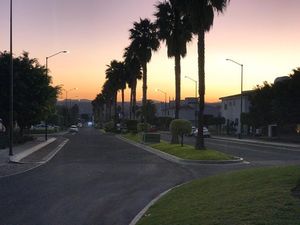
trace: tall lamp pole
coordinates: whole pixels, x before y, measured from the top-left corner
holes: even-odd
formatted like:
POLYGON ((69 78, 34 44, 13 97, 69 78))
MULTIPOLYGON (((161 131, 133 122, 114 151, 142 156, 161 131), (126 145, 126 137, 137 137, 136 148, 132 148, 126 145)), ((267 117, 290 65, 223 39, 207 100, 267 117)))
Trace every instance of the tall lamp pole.
POLYGON ((194 79, 188 76, 186 76, 184 77, 194 82, 195 84, 195 101, 196 99, 195 108, 195 127, 197 127, 197 105, 198 101, 197 92, 197 81, 194 79))
POLYGON ((240 140, 242 136, 242 120, 243 104, 243 69, 244 65, 235 61, 231 59, 226 59, 226 60, 236 64, 240 66, 241 68, 241 90, 240 105, 240 129, 239 134, 238 136, 240 140))
MULTIPOLYGON (((46 58, 46 74, 48 78, 48 62, 49 58, 51 58, 59 54, 64 53, 68 53, 68 51, 60 51, 56 53, 47 57, 46 58)), ((45 141, 47 141, 48 137, 47 121, 47 118, 45 118, 45 141)))
POLYGON ((9 108, 9 156, 12 156, 13 154, 13 79, 13 48, 12 41, 13 43, 12 36, 12 24, 13 8, 13 4, 12 0, 10 0, 10 89, 9 108))
POLYGON ((67 111, 67 119, 66 123, 67 125, 68 121, 69 115, 68 117, 69 113, 68 115, 69 111, 69 107, 71 104, 72 103, 68 104, 68 93, 74 90, 76 90, 79 88, 72 88, 68 90, 65 89, 61 89, 64 90, 66 94, 65 97, 65 104, 67 111))
POLYGON ((159 89, 156 89, 156 91, 163 93, 165 96, 165 103, 164 101, 165 108, 164 106, 165 110, 165 116, 167 116, 167 111, 166 113, 167 105, 167 93, 159 89))
POLYGON ((67 108, 71 107, 71 100, 69 106, 68 105, 68 93, 72 91, 77 90, 77 88, 71 88, 73 89, 66 90, 64 89, 66 93, 66 102, 67 108))

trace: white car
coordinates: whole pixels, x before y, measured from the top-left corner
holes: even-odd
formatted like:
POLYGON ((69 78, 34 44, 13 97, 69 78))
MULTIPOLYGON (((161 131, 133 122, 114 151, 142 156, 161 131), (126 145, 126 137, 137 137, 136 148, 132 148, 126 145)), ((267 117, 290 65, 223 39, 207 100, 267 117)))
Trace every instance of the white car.
MULTIPOLYGON (((206 137, 210 137, 210 133, 206 127, 203 127, 203 136, 206 137)), ((196 128, 193 133, 192 136, 197 136, 198 134, 198 128, 196 128)))
POLYGON ((77 126, 76 125, 72 125, 69 129, 69 132, 73 133, 74 132, 78 133, 77 132, 79 131, 77 126))

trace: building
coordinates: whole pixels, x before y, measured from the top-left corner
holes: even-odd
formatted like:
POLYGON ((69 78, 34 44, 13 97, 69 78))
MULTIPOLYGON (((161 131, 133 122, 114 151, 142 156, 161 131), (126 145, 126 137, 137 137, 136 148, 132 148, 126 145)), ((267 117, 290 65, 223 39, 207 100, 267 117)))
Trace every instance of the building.
MULTIPOLYGON (((241 106, 241 94, 235 94, 237 95, 233 95, 220 98, 221 102, 221 116, 225 118, 226 122, 225 126, 227 127, 227 132, 230 132, 239 133, 241 122, 240 124, 241 106)), ((249 98, 253 91, 245 91, 243 92, 242 93, 242 112, 245 113, 249 113, 250 107, 250 102, 249 98)))
MULTIPOLYGON (((198 109, 199 105, 197 104, 197 100, 196 98, 188 97, 181 101, 180 105, 179 118, 188 120, 193 124, 197 125, 197 119, 198 109)), ((170 102, 166 104, 164 102, 160 103, 157 104, 157 112, 156 116, 160 116, 158 117, 165 116, 175 118, 175 102, 173 99, 172 101, 168 101, 170 102)), ((206 103, 205 106, 204 114, 207 115, 211 115, 215 117, 221 116, 220 115, 220 104, 216 103, 206 103)))

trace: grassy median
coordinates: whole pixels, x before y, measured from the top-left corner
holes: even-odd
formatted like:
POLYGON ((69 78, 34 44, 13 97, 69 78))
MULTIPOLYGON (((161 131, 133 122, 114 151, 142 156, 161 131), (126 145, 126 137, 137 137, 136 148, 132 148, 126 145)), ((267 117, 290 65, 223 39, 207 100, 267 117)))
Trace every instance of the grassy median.
MULTIPOLYGON (((213 150, 209 149, 205 150, 195 150, 194 146, 188 145, 184 145, 182 148, 180 144, 171 144, 165 141, 161 141, 161 143, 153 144, 149 144, 150 147, 175 156, 183 159, 194 160, 231 160, 234 158, 233 157, 218 151, 213 150)), ((135 142, 141 142, 139 135, 133 134, 126 134, 122 136, 124 137, 135 142)))
POLYGON ((138 225, 151 225, 155 224, 164 225, 300 225, 300 167, 290 167, 246 170, 237 172, 208 178, 201 180, 197 180, 175 189, 162 198, 146 212, 143 218, 139 221, 138 225))

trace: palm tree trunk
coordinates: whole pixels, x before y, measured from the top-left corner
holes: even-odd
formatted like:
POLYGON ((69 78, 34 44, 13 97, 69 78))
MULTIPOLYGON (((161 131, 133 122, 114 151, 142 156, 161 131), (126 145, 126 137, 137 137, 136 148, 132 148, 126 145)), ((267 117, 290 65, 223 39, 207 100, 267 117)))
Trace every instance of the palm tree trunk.
POLYGON ((199 99, 199 103, 198 124, 198 136, 197 134, 195 149, 203 150, 205 149, 203 133, 204 114, 205 100, 205 33, 203 28, 198 34, 198 75, 199 85, 198 89, 199 99))
POLYGON ((122 94, 122 120, 124 117, 124 89, 121 90, 122 94))
POLYGON ((116 125, 118 116, 117 115, 117 94, 118 96, 117 91, 114 96, 114 122, 116 127, 116 125))
POLYGON ((142 86, 143 92, 142 108, 142 112, 143 122, 146 122, 146 116, 145 118, 146 112, 147 94, 147 63, 143 63, 142 67, 143 73, 143 88, 142 86))
MULTIPOLYGON (((176 91, 175 104, 175 119, 177 119, 179 118, 180 102, 180 96, 181 80, 180 76, 181 72, 181 68, 180 64, 181 58, 180 54, 175 56, 175 87, 176 91)), ((178 135, 172 135, 171 142, 171 144, 179 144, 179 139, 178 135)))
POLYGON ((130 95, 130 102, 129 113, 129 117, 130 121, 132 118, 132 114, 133 110, 132 111, 133 107, 132 109, 133 103, 133 88, 131 84, 130 95))
POLYGON ((132 95, 133 100, 132 109, 133 115, 133 119, 136 119, 136 94, 137 80, 135 80, 133 86, 132 85, 133 91, 133 97, 132 95))
POLYGON ((180 55, 176 55, 175 58, 175 87, 176 91, 175 102, 176 100, 175 107, 175 119, 179 119, 180 103, 181 95, 181 64, 180 66, 181 57, 180 55))

